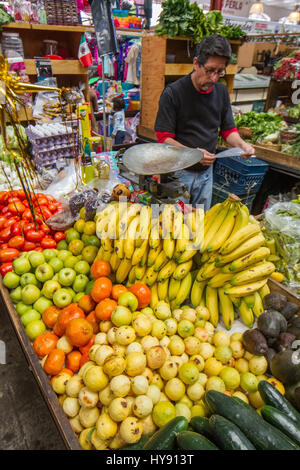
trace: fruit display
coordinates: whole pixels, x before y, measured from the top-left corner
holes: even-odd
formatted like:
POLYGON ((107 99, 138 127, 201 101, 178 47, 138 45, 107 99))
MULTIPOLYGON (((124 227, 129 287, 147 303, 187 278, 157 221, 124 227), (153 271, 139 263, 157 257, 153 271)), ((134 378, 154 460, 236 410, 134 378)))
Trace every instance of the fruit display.
POLYGON ((194 308, 200 305, 206 306, 209 310, 212 324, 217 327, 220 315, 226 328, 230 329, 237 313, 247 327, 251 327, 254 321, 262 312, 262 296, 269 292, 266 279, 276 270, 274 264, 268 260, 271 251, 265 246, 265 239, 258 222, 250 216, 248 210, 235 195, 229 195, 227 200, 212 207, 206 214, 200 209, 185 215, 171 205, 165 205, 161 213, 155 218, 151 217, 151 207, 132 203, 127 211, 127 204, 112 204, 97 214, 97 234, 101 241, 99 257, 110 262, 117 282, 129 286, 136 282, 142 282, 150 287, 152 296, 151 307, 155 306, 159 300, 166 300, 174 310, 189 299, 194 308))

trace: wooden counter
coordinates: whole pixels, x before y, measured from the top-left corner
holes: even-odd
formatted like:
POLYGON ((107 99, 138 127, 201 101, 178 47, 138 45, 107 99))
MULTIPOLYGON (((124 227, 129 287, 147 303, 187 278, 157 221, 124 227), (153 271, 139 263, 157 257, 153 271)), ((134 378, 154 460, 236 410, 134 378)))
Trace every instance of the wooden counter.
POLYGON ((254 145, 256 152, 256 157, 269 163, 271 168, 295 176, 300 176, 300 158, 275 150, 269 148, 265 146, 258 145, 254 145))

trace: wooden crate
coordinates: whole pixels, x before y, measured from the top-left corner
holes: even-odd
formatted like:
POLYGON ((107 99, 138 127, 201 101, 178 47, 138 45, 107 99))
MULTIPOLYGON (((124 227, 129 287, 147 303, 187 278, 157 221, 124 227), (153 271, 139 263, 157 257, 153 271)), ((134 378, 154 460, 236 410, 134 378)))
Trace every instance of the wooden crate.
MULTIPOLYGON (((138 135, 149 139, 156 140, 156 136, 154 130, 154 125, 158 109, 158 105, 161 94, 167 84, 176 80, 179 78, 188 74, 193 71, 193 44, 191 40, 186 38, 171 38, 153 35, 142 36, 142 54, 141 77, 141 112, 140 125, 138 129, 138 135)), ((225 78, 230 95, 232 100, 234 76, 237 72, 237 65, 229 64, 226 70, 226 74, 225 78)), ((231 41, 232 51, 237 55, 240 41, 231 41)))
POLYGON ((299 158, 293 156, 261 145, 254 145, 256 157, 270 163, 274 163, 288 168, 300 171, 300 162, 299 158))

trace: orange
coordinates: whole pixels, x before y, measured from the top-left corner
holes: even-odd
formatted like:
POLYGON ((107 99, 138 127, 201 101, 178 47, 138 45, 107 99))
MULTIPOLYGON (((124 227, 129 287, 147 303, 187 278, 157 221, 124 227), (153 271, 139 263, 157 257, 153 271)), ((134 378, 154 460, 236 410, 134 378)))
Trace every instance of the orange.
POLYGON ((65 330, 65 334, 69 340, 72 345, 78 347, 85 346, 93 336, 93 328, 91 324, 84 318, 74 318, 69 321, 67 325, 65 330))
POLYGON ((67 368, 74 372, 77 372, 80 368, 80 363, 82 356, 82 355, 79 351, 73 350, 75 351, 71 351, 66 357, 66 364, 67 368))
POLYGON ((33 343, 33 347, 38 357, 41 358, 45 356, 50 353, 53 349, 55 349, 57 342, 59 338, 53 333, 48 331, 36 337, 33 343))
POLYGON ((42 319, 46 326, 50 329, 52 329, 54 326, 56 322, 61 309, 53 305, 45 309, 42 316, 42 319))
POLYGON ((55 348, 49 353, 46 359, 43 367, 45 371, 48 375, 57 375, 63 368, 65 360, 65 354, 61 349, 55 348))
POLYGON ((81 297, 78 303, 78 305, 85 313, 89 313, 93 311, 95 307, 95 303, 93 299, 92 299, 90 295, 85 295, 81 297))
POLYGON ((113 311, 114 311, 117 306, 117 302, 115 300, 108 298, 106 298, 99 302, 97 306, 96 305, 95 314, 97 319, 100 320, 110 320, 113 311))
POLYGON ((96 316, 95 311, 91 311, 86 317, 86 320, 92 325, 93 329, 93 333, 95 334, 99 332, 99 321, 96 316))
POLYGON ((63 334, 69 321, 75 318, 85 318, 85 314, 83 310, 79 307, 78 308, 78 304, 70 304, 74 306, 71 308, 67 308, 71 306, 70 305, 61 311, 59 315, 56 323, 57 325, 58 331, 62 331, 63 334))
POLYGON ((111 267, 109 263, 109 262, 100 259, 94 261, 90 269, 90 274, 91 272, 92 277, 96 279, 100 277, 107 277, 110 275, 111 271, 111 267))
POLYGON ((129 290, 122 284, 115 284, 112 288, 111 297, 115 300, 117 301, 120 295, 124 292, 125 292, 129 290))
POLYGON ((94 284, 91 292, 91 296, 94 301, 98 303, 99 302, 104 299, 109 297, 111 293, 112 289, 112 283, 110 279, 106 277, 100 277, 98 278, 97 278, 94 284))

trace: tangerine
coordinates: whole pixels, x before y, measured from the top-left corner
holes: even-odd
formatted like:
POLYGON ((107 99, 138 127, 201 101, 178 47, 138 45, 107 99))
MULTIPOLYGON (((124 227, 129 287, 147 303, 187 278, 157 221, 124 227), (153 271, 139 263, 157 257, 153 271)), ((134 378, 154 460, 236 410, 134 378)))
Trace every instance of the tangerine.
POLYGON ((77 372, 80 368, 80 363, 82 356, 82 355, 79 351, 73 350, 75 351, 71 351, 66 357, 66 364, 67 368, 74 372, 77 372))
POLYGON ((52 305, 44 310, 42 317, 43 321, 48 328, 51 329, 53 328, 57 320, 58 316, 61 311, 61 309, 54 305, 52 305))
POLYGON ((80 299, 78 303, 78 305, 85 313, 89 313, 93 311, 96 305, 94 301, 90 295, 83 295, 80 299))
POLYGON ((95 334, 99 332, 99 322, 97 318, 94 309, 93 311, 89 313, 86 317, 86 320, 92 325, 93 329, 93 333, 95 334))
POLYGON ((48 354, 48 355, 44 363, 43 367, 45 371, 48 375, 57 375, 63 368, 65 360, 65 354, 61 349, 55 348, 48 354))
POLYGON ((96 279, 102 277, 107 277, 110 275, 111 271, 111 267, 108 261, 102 260, 103 259, 99 259, 94 261, 90 269, 90 272, 93 278, 96 279))
POLYGON ((109 298, 105 298, 98 303, 95 310, 95 315, 98 320, 110 320, 112 313, 116 308, 118 304, 115 300, 109 298))
POLYGON ((112 299, 113 299, 117 301, 120 295, 129 290, 122 284, 115 284, 112 288, 111 295, 112 299))
POLYGON ((65 330, 65 334, 73 346, 81 347, 86 345, 93 336, 93 328, 91 324, 84 318, 72 318, 68 323, 65 330))
POLYGON ((33 347, 38 357, 41 358, 45 356, 51 352, 56 346, 58 340, 58 336, 51 332, 47 331, 36 337, 33 343, 33 347))
POLYGON ((106 277, 101 277, 97 278, 94 284, 91 292, 91 296, 94 301, 98 303, 102 300, 109 297, 111 293, 112 289, 112 283, 110 279, 106 277))

